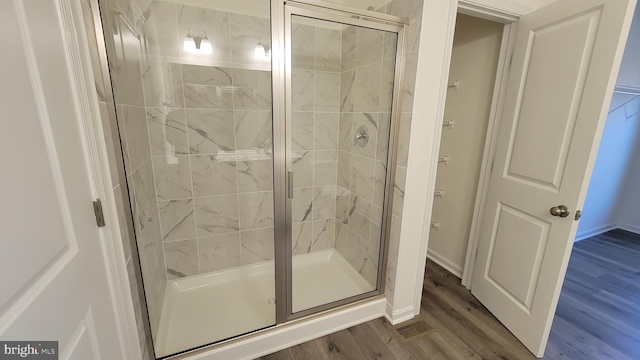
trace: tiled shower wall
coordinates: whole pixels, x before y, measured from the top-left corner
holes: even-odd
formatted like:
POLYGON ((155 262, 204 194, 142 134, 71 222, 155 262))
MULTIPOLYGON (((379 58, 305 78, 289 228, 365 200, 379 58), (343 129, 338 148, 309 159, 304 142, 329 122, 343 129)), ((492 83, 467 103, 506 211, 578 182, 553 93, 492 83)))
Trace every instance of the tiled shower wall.
POLYGON ((397 38, 397 34, 365 28, 348 27, 342 31, 341 89, 337 190, 336 209, 336 248, 351 265, 372 284, 376 284, 381 233, 390 123, 397 38), (356 135, 362 126, 368 130, 368 141, 363 147, 355 142, 356 135))
MULTIPOLYGON (((166 283, 166 272, 162 245, 158 235, 160 231, 159 213, 155 200, 156 196, 151 157, 141 70, 147 62, 142 50, 145 39, 142 29, 142 17, 136 4, 124 2, 105 1, 101 3, 102 9, 104 35, 109 57, 109 66, 118 120, 118 127, 127 181, 118 183, 121 191, 128 187, 139 253, 139 263, 144 280, 149 319, 152 331, 157 331, 162 308, 166 283)), ((129 272, 138 264, 129 260, 129 272)), ((130 205, 125 203, 121 205, 125 208, 130 205)))
POLYGON ((340 50, 341 32, 339 27, 327 27, 318 22, 299 23, 300 18, 295 17, 292 26, 292 110, 292 141, 294 181, 292 240, 293 254, 298 255, 333 248, 335 243, 335 207, 336 191, 339 107, 339 95, 341 54, 340 50))
POLYGON ((391 224, 391 231, 385 285, 386 299, 392 303, 395 284, 402 219, 408 158, 409 140, 416 83, 417 62, 420 43, 420 33, 424 0, 393 0, 384 7, 384 13, 410 19, 406 35, 405 50, 406 61, 404 67, 404 80, 401 99, 399 132, 398 139, 396 173, 393 189, 393 206, 391 224))
POLYGON ((145 50, 151 60, 143 74, 158 206, 168 279, 175 279, 273 259, 273 210, 271 140, 271 86, 270 63, 268 59, 255 60, 252 53, 259 39, 270 39, 270 23, 268 19, 164 2, 155 2, 150 8, 144 27, 149 36, 145 50), (204 31, 213 44, 213 52, 210 56, 183 52, 182 43, 189 29, 196 35, 204 31))
MULTIPOLYGON (((145 26, 150 64, 143 74, 151 150, 168 278, 173 279, 216 271, 273 259, 273 230, 271 80, 269 59, 255 59, 253 51, 259 39, 270 39, 269 19, 156 1, 149 10, 145 26), (189 29, 196 34, 204 30, 215 48, 211 56, 199 57, 182 51, 180 44, 189 29)), ((296 169, 294 214, 295 220, 293 250, 295 255, 334 247, 334 231, 339 98, 340 60, 340 30, 300 24, 295 27, 293 44, 301 47, 295 50, 293 81, 294 127, 293 144, 296 169)))
MULTIPOLYGON (((146 49, 150 64, 143 73, 150 140, 168 279, 200 274, 273 259, 273 242, 271 136, 271 81, 268 61, 257 62, 252 52, 259 39, 269 39, 269 21, 265 18, 247 16, 156 1, 150 9, 145 23, 146 49), (213 59, 196 57, 182 51, 180 44, 189 29, 196 34, 205 30, 214 45, 213 59)), ((297 23, 295 19, 292 28, 292 142, 295 179, 293 218, 293 254, 297 255, 336 247, 353 266, 372 283, 376 281, 380 235, 396 42, 395 34, 305 21, 297 23), (359 125, 368 125, 370 142, 363 148, 351 144, 359 125)))

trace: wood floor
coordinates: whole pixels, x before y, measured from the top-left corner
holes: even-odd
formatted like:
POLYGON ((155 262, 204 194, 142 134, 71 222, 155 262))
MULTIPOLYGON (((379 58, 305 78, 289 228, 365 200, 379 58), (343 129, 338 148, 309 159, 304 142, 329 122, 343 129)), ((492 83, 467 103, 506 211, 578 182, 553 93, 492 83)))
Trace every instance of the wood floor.
MULTIPOLYGON (((619 230, 578 242, 573 251, 550 339, 544 359, 640 359, 640 236, 619 230)), ((436 331, 431 334, 404 343, 399 340, 392 327, 386 320, 378 319, 263 357, 264 360, 335 359, 353 360, 386 359, 536 359, 533 355, 505 328, 460 284, 460 280, 429 260, 426 270, 421 315, 436 331)))
POLYGON ((545 355, 545 359, 640 359, 640 236, 623 230, 614 230, 576 243, 573 250, 551 332, 550 339, 545 355))

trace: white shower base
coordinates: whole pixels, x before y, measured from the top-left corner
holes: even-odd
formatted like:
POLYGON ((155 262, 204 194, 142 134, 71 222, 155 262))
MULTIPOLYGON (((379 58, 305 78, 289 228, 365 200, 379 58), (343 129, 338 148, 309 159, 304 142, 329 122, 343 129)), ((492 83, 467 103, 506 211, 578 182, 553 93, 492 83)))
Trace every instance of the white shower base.
MULTIPOLYGON (((270 261, 188 278, 168 281, 156 344, 157 356, 165 356, 270 326, 275 323, 274 284, 274 262, 270 261)), ((308 254, 294 256, 293 261, 292 293, 293 298, 292 309, 296 312, 353 296, 374 290, 375 286, 368 283, 334 248, 308 254)))

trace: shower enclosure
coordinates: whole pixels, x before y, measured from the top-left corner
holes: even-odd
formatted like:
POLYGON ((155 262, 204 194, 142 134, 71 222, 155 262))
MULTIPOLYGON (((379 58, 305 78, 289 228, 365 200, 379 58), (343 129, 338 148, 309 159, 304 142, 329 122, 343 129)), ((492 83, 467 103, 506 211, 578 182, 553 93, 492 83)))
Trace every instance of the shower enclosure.
POLYGON ((383 293, 395 159, 394 155, 406 20, 378 12, 361 10, 327 2, 250 0, 240 1, 155 1, 136 6, 133 1, 99 0, 112 94, 116 116, 130 197, 150 329, 156 357, 165 357, 246 334, 383 293))

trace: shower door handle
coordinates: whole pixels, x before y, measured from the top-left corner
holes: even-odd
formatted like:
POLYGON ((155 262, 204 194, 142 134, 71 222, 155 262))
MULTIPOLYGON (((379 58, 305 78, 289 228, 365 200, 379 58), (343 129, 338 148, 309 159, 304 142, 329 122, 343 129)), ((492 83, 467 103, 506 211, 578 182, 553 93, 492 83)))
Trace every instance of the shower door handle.
POLYGON ((287 174, 287 196, 289 199, 293 199, 294 195, 294 178, 293 171, 288 171, 287 174))

